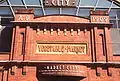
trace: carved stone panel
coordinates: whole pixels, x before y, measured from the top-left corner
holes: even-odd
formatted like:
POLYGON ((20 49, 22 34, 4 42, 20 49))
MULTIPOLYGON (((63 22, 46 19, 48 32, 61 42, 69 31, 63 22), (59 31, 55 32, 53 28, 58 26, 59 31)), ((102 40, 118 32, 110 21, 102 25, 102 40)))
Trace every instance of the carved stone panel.
POLYGON ((39 43, 38 45, 37 43, 37 48, 36 52, 39 54, 86 54, 87 52, 87 44, 85 43, 39 43))
POLYGON ((82 65, 68 64, 43 64, 45 65, 41 65, 38 67, 38 71, 40 75, 52 75, 65 76, 79 76, 86 77, 87 75, 87 70, 86 72, 87 68, 87 67, 82 65))

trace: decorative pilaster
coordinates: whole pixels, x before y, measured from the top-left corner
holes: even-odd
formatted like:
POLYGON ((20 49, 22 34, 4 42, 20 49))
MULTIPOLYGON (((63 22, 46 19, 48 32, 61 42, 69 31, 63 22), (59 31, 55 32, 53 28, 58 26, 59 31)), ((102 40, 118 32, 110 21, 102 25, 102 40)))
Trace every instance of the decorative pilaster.
POLYGON ((94 50, 95 49, 94 46, 94 31, 93 33, 94 29, 92 28, 91 27, 90 34, 91 46, 91 52, 92 62, 94 62, 96 58, 95 55, 96 57, 94 50))
POLYGON ((12 44, 13 48, 12 46, 13 49, 12 58, 12 60, 17 60, 18 58, 17 57, 19 53, 18 54, 19 48, 18 50, 19 46, 19 26, 16 26, 16 27, 13 32, 14 36, 13 34, 13 38, 12 41, 13 39, 12 44))
POLYGON ((30 26, 26 26, 25 33, 25 50, 24 48, 25 52, 25 55, 23 56, 23 60, 25 60, 29 59, 29 55, 31 50, 30 49, 31 42, 29 41, 31 40, 30 37, 30 26))
POLYGON ((97 50, 98 48, 97 43, 97 39, 98 41, 97 36, 97 27, 94 27, 93 31, 94 39, 94 53, 95 63, 97 60, 97 53, 98 55, 97 50))
POLYGON ((104 34, 105 46, 105 50, 106 62, 110 61, 111 59, 112 61, 112 46, 110 38, 110 34, 109 36, 110 32, 108 28, 109 27, 104 27, 104 34))

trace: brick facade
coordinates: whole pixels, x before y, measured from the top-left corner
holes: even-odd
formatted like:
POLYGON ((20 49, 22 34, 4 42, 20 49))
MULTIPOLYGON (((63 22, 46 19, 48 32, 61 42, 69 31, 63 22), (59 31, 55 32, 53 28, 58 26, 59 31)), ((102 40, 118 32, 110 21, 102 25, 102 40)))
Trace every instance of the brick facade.
POLYGON ((54 15, 38 17, 36 17, 35 18, 33 9, 23 10, 23 9, 16 10, 16 14, 15 19, 13 22, 13 34, 12 39, 11 52, 8 54, 1 53, 0 56, 1 63, 0 64, 0 80, 3 81, 45 81, 52 80, 50 81, 63 80, 69 80, 73 81, 77 80, 82 81, 119 81, 120 77, 120 68, 119 64, 120 58, 119 56, 113 56, 112 51, 110 32, 110 27, 111 29, 112 24, 109 23, 109 17, 107 11, 91 11, 90 14, 89 18, 79 17, 70 16, 64 15, 54 15), (78 49, 71 49, 71 48, 82 47, 82 43, 86 45, 86 49, 85 49, 83 54, 75 51, 80 51, 78 49), (40 44, 42 51, 45 46, 44 51, 38 52, 37 47, 38 44, 40 44), (51 47, 49 51, 47 46, 51 47), (60 52, 60 48, 62 49, 62 53, 60 52), (61 53, 62 54, 57 54, 57 53, 61 53), (56 49, 55 47, 56 44, 56 49), (64 51, 63 49, 64 46, 64 51), (52 53, 51 51, 52 48, 52 53), (74 50, 75 52, 73 53, 74 50), (72 53, 74 54, 69 54, 72 53))

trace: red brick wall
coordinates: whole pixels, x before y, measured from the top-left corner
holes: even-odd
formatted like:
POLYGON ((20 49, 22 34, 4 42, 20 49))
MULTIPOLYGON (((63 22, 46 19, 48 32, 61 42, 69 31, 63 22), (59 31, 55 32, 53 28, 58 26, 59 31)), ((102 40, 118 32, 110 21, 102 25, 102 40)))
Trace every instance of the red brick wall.
MULTIPOLYGON (((9 60, 12 62, 8 62, 1 64, 1 66, 5 66, 0 68, 0 77, 1 81, 45 81, 49 80, 48 76, 39 76, 38 67, 41 67, 42 64, 49 62, 50 64, 60 62, 57 64, 74 64, 84 66, 86 67, 86 70, 82 70, 82 71, 87 73, 87 76, 83 77, 81 77, 77 80, 84 81, 119 81, 120 72, 119 65, 120 64, 108 64, 105 62, 118 62, 120 58, 112 55, 111 41, 110 32, 110 27, 111 25, 107 22, 106 24, 102 23, 94 23, 89 19, 70 16, 54 16, 38 17, 34 17, 33 13, 27 14, 29 13, 21 13, 23 14, 18 13, 20 14, 16 14, 13 31, 11 54, 10 56, 1 54, 1 56, 0 60, 9 60), (42 54, 36 53, 37 41, 50 42, 57 42, 59 41, 65 43, 63 42, 78 43, 87 43, 87 53, 82 55, 80 54, 42 54), (78 29, 80 29, 81 30, 79 34, 78 33, 78 29), (53 27, 53 31, 51 35, 51 30, 53 27), (59 34, 58 36, 58 29, 60 29, 59 34), (48 30, 44 31, 45 27, 48 30), (71 34, 71 29, 73 29, 72 33, 71 34), (68 31, 63 31, 66 29, 68 31)), ((74 76, 75 80, 77 79, 74 76)), ((50 76, 54 78, 56 77, 50 76)), ((61 78, 60 75, 59 78, 61 78)), ((64 77, 66 76, 61 76, 64 77)))

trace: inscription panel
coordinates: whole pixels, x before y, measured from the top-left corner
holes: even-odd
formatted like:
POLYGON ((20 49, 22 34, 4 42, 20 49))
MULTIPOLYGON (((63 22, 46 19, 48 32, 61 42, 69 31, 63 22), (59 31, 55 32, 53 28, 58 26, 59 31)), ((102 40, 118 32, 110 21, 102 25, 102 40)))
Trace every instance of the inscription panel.
POLYGON ((39 43, 41 44, 37 44, 37 51, 35 52, 42 54, 86 54, 87 50, 87 44, 83 43, 85 44, 76 43, 78 44, 71 43, 67 44, 68 43, 64 44, 66 43, 61 44, 63 43, 59 44, 61 43, 53 43, 55 44, 51 43, 47 43, 49 44, 43 43, 39 43))
POLYGON ((109 23, 109 16, 91 16, 91 22, 94 23, 109 23))
POLYGON ((45 0, 44 4, 45 2, 45 6, 58 7, 76 7, 77 2, 76 4, 76 2, 78 1, 74 0, 45 0))
POLYGON ((62 76, 60 75, 64 76, 62 75, 67 76, 82 76, 86 77, 87 74, 86 71, 87 73, 86 68, 87 70, 86 66, 81 65, 77 65, 63 64, 43 64, 45 65, 40 65, 40 67, 38 67, 38 70, 41 75, 57 75, 62 76))

